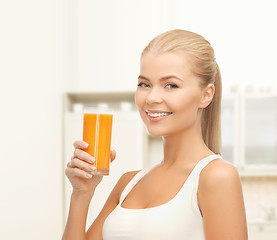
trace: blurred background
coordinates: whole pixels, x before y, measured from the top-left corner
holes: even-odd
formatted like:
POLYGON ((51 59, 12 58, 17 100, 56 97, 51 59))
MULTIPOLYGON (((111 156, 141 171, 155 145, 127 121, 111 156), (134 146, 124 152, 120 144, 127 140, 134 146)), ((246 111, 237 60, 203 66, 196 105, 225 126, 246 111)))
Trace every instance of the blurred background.
POLYGON ((277 80, 276 75, 277 35, 276 26, 277 18, 274 0, 255 1, 243 0, 224 1, 220 0, 78 0, 0 0, 0 102, 1 106, 0 143, 1 166, 0 171, 0 239, 6 240, 25 239, 61 239, 68 211, 71 189, 69 181, 65 178, 64 169, 73 151, 73 142, 82 137, 81 113, 84 106, 92 106, 107 105, 115 109, 112 144, 112 148, 117 150, 117 159, 111 166, 111 173, 109 177, 104 177, 93 198, 88 217, 88 226, 94 221, 115 183, 124 172, 152 166, 162 160, 162 139, 148 135, 136 110, 134 95, 139 68, 139 58, 142 50, 153 37, 165 31, 178 28, 192 31, 202 35, 212 44, 222 75, 223 92, 222 107, 222 130, 223 158, 233 163, 239 171, 242 182, 248 221, 249 239, 277 240, 277 80))

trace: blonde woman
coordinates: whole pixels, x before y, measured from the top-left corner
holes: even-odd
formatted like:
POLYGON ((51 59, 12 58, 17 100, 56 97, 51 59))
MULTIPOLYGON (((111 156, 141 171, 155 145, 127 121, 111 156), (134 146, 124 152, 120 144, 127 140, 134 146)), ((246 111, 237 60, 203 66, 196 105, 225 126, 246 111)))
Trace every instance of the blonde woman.
MULTIPOLYGON (((87 148, 86 143, 79 141, 74 142, 75 149, 73 158, 68 164, 66 174, 73 186, 69 214, 63 237, 64 240, 165 240, 247 240, 247 228, 244 204, 240 178, 236 169, 233 165, 221 157, 220 126, 221 92, 221 77, 219 68, 215 58, 213 49, 208 41, 200 35, 184 30, 176 29, 161 34, 155 38, 146 46, 141 55, 141 65, 135 99, 140 115, 150 134, 162 137, 163 141, 164 156, 160 164, 145 169, 124 173, 116 184, 99 215, 87 231, 85 229, 88 208, 94 192, 102 177, 90 175, 91 169, 89 163, 92 158, 81 149, 87 148)), ((111 151, 111 160, 115 159, 115 151, 111 151)))

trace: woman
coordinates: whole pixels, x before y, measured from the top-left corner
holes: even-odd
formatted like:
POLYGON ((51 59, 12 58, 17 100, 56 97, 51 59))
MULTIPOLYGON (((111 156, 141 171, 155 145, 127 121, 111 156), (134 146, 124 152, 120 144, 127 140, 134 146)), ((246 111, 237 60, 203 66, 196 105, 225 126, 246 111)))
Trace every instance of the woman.
MULTIPOLYGON (((221 157, 220 134, 221 80, 220 72, 214 56, 214 52, 209 42, 199 35, 188 31, 176 29, 159 35, 150 42, 141 54, 141 66, 135 98, 136 103, 142 119, 150 134, 163 137, 164 157, 161 163, 150 168, 125 173, 118 181, 107 200, 102 210, 87 232, 85 230, 87 211, 95 189, 103 177, 89 175, 92 170, 89 163, 93 158, 81 149, 88 147, 83 141, 74 142, 75 149, 73 158, 68 164, 66 174, 73 186, 69 215, 63 239, 112 240, 120 239, 143 240, 181 239, 194 240, 247 240, 247 228, 244 204, 240 178, 235 167, 221 157)), ((115 151, 111 151, 112 162, 115 158, 115 151)))

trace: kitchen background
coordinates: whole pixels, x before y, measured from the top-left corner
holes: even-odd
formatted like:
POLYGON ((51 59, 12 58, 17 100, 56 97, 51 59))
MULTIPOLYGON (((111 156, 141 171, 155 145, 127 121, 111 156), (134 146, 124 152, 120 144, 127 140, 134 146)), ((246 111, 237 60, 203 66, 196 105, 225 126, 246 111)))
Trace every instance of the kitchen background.
POLYGON ((249 240, 266 240, 277 239, 277 83, 276 74, 277 36, 274 0, 254 1, 246 0, 242 1, 202 0, 188 1, 182 0, 27 0, 0 1, 0 36, 1 125, 0 152, 1 160, 0 175, 1 179, 0 224, 0 239, 10 240, 21 239, 61 239, 67 214, 71 190, 70 184, 64 174, 65 165, 69 160, 73 150, 72 142, 81 138, 81 109, 85 106, 109 105, 115 109, 112 146, 117 152, 117 159, 111 166, 111 175, 104 178, 93 198, 88 217, 88 226, 94 221, 115 183, 124 172, 151 166, 162 160, 162 146, 161 139, 148 135, 136 110, 134 102, 134 93, 139 72, 139 59, 141 51, 154 36, 168 30, 178 28, 189 30, 199 33, 209 40, 215 50, 216 58, 221 70, 223 87, 222 114, 222 130, 223 158, 231 162, 238 168, 242 182, 248 221, 249 240))

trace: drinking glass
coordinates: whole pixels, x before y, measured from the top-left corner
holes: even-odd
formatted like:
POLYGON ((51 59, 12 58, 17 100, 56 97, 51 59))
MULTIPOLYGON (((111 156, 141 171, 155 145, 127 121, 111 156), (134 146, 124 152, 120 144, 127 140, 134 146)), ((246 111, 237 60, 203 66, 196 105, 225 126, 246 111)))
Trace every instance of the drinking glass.
POLYGON ((92 164, 97 168, 91 174, 98 175, 109 175, 110 163, 110 157, 111 137, 112 133, 113 111, 111 108, 100 108, 84 107, 83 114, 83 140, 90 145, 84 151, 95 157, 95 162, 92 164))

